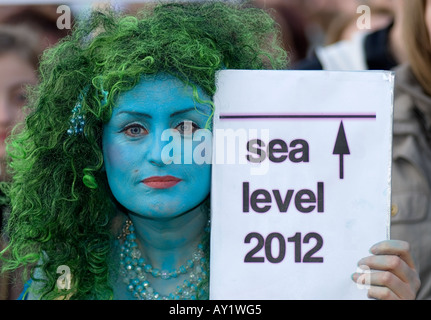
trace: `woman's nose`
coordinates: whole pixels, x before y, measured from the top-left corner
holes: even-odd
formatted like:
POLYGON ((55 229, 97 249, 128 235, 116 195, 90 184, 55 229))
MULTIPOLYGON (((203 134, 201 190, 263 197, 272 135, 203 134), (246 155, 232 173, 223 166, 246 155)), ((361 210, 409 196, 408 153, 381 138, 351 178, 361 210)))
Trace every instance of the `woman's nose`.
POLYGON ((148 156, 148 161, 154 165, 159 167, 167 165, 174 163, 176 164, 181 163, 182 154, 181 151, 182 139, 180 134, 177 130, 169 129, 159 130, 153 133, 152 139, 151 149, 148 156))

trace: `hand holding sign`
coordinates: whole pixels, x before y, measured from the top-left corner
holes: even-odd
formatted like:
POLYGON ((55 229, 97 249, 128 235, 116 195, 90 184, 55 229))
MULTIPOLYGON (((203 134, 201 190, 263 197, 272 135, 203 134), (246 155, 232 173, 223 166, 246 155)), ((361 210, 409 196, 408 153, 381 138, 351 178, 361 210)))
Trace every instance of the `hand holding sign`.
POLYGON ((365 266, 367 270, 378 270, 383 272, 365 273, 353 273, 352 280, 359 284, 364 283, 368 286, 368 295, 370 298, 390 300, 409 299, 415 299, 417 293, 420 287, 420 280, 409 251, 409 246, 407 242, 391 240, 392 241, 384 241, 373 246, 370 250, 374 255, 361 259, 358 263, 361 267, 365 266))

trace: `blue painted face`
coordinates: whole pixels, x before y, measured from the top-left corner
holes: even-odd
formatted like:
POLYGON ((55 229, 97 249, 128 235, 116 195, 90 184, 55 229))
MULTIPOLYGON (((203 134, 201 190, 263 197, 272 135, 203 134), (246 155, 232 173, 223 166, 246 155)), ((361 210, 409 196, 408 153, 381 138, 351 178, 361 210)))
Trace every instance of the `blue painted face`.
MULTIPOLYGON (((103 128, 103 152, 105 167, 110 188, 117 201, 133 213, 150 218, 170 218, 185 212, 199 205, 210 194, 211 164, 203 161, 202 156, 210 157, 211 139, 207 136, 209 131, 204 129, 212 110, 209 105, 200 104, 195 101, 192 88, 183 84, 178 78, 164 74, 160 74, 152 78, 141 80, 135 88, 121 95, 110 120, 103 128), (197 134, 202 133, 207 134, 195 140, 197 134)), ((198 89, 199 99, 211 100, 204 92, 198 89)))

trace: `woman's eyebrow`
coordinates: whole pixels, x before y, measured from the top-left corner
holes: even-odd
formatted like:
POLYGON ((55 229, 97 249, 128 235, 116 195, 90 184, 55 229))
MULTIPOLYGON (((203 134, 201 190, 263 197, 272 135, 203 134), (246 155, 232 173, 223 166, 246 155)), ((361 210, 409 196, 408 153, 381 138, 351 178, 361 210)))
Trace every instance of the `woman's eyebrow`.
POLYGON ((34 80, 28 79, 21 79, 9 85, 8 89, 12 91, 13 90, 17 90, 26 89, 27 86, 30 86, 34 84, 34 80))
POLYGON ((124 110, 126 111, 120 111, 116 114, 118 115, 122 114, 126 114, 134 116, 149 118, 150 118, 151 120, 152 116, 146 113, 135 111, 130 111, 124 110))
POLYGON ((181 114, 187 113, 192 111, 196 111, 202 114, 206 114, 204 110, 202 108, 198 107, 192 107, 182 110, 180 110, 175 112, 170 115, 171 118, 177 116, 181 114))

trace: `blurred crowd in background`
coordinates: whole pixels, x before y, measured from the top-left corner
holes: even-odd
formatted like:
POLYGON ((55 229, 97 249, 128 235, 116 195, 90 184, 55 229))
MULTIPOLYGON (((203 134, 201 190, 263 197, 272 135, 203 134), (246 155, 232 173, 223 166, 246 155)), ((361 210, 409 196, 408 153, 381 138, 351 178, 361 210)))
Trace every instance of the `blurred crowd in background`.
MULTIPOLYGON (((70 25, 92 6, 103 6, 107 3, 72 1, 58 4, 51 1, 11 1, 7 3, 0 0, 0 164, 0 180, 8 179, 4 166, 5 148, 5 141, 13 126, 25 117, 26 87, 34 85, 38 83, 38 61, 43 51, 56 43, 70 32, 65 19, 70 19, 70 25), (70 8, 70 13, 60 9, 63 4, 70 8)), ((309 62, 316 58, 316 49, 351 39, 358 33, 370 34, 376 31, 394 29, 390 36, 396 38, 395 21, 397 17, 397 7, 394 0, 254 0, 254 6, 269 9, 280 26, 283 43, 289 53, 290 65, 295 68, 311 69, 309 62), (364 5, 371 10, 370 24, 359 23, 367 12, 362 10, 364 5)), ((13 275, 0 277, 0 299, 16 299, 22 288, 16 284, 11 286, 13 275)), ((119 10, 136 12, 145 1, 134 3, 118 0, 114 5, 119 10)), ((391 67, 404 59, 402 50, 397 50, 391 59, 395 60, 387 67, 391 67)), ((320 63, 317 69, 325 67, 320 63)), ((391 42, 391 46, 396 46, 396 42, 391 42)))

